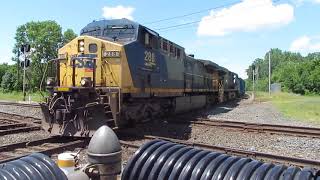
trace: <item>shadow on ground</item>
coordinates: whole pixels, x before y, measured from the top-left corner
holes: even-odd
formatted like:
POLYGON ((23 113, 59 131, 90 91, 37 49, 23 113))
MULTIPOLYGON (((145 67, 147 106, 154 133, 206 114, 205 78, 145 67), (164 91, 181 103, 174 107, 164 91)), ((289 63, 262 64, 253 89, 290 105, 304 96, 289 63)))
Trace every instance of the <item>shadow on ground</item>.
POLYGON ((151 122, 149 122, 142 124, 137 124, 135 127, 122 130, 119 136, 121 140, 139 140, 143 139, 143 136, 148 135, 184 140, 189 140, 192 130, 191 122, 199 118, 207 118, 208 115, 215 115, 228 112, 232 110, 239 105, 239 103, 242 99, 239 98, 235 100, 224 103, 218 104, 213 106, 209 106, 203 109, 199 110, 190 111, 190 112, 164 118, 160 118, 156 119, 151 122))

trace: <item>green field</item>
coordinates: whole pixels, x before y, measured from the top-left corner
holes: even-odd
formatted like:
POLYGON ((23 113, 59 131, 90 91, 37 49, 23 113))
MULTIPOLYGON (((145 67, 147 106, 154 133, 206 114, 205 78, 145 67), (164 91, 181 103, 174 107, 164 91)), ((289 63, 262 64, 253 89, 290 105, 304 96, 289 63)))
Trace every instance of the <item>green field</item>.
POLYGON ((270 97, 268 93, 262 92, 257 92, 256 95, 256 101, 271 101, 274 106, 278 108, 278 109, 283 115, 287 117, 292 118, 303 121, 311 122, 315 123, 320 124, 320 96, 305 96, 289 93, 280 93, 272 94, 270 97))
MULTIPOLYGON (((0 91, 0 100, 17 101, 22 101, 23 99, 23 93, 21 92, 15 92, 5 93, 0 91)), ((31 100, 31 101, 38 102, 40 102, 42 99, 42 97, 40 93, 38 92, 34 93, 31 93, 26 95, 26 100, 27 102, 30 94, 31 100)))

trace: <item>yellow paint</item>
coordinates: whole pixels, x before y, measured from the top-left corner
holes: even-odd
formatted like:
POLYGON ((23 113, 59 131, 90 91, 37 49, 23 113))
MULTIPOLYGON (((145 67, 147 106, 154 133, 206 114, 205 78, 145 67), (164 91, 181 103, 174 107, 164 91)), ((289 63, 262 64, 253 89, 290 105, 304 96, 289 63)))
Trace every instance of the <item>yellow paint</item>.
POLYGON ((58 160, 57 163, 59 167, 75 167, 75 163, 74 160, 58 160))
MULTIPOLYGON (((79 56, 82 54, 88 55, 89 54, 96 54, 96 63, 95 80, 96 86, 109 87, 121 87, 121 71, 122 61, 126 61, 125 54, 123 51, 122 45, 109 41, 89 36, 79 36, 67 44, 59 50, 58 54, 67 54, 67 60, 60 60, 60 86, 73 86, 72 81, 73 74, 72 61, 72 57, 79 56), (109 57, 103 58, 103 51, 116 51, 120 52, 120 58, 118 57, 111 58, 109 57), (89 44, 93 44, 93 43, 97 44, 97 53, 89 53, 89 44), (84 52, 78 52, 78 44, 79 40, 84 40, 84 52)), ((88 68, 75 68, 75 74, 74 72, 75 80, 75 86, 81 86, 80 82, 83 77, 90 77, 93 81, 93 71, 88 68)), ((78 66, 81 66, 81 63, 77 62, 78 66)), ((131 84, 132 86, 132 79, 131 84)))
MULTIPOLYGON (((147 93, 176 93, 193 92, 208 92, 210 91, 213 92, 218 90, 199 89, 179 89, 165 88, 145 88, 144 92, 147 93)), ((125 93, 142 93, 141 89, 139 88, 122 88, 122 92, 125 93)))
MULTIPOLYGON (((72 70, 73 72, 72 63, 72 57, 81 55, 82 54, 96 54, 96 79, 95 77, 97 87, 119 87, 122 93, 142 93, 142 90, 133 86, 133 83, 125 51, 123 45, 114 42, 101 39, 89 36, 79 36, 67 44, 59 50, 58 54, 67 54, 67 60, 60 60, 60 86, 62 86, 57 89, 60 91, 69 91, 69 89, 64 87, 72 87, 72 70), (120 52, 120 57, 103 57, 103 51, 111 51, 120 52), (97 44, 97 53, 89 53, 89 44, 92 43, 97 44), (78 44, 79 40, 84 40, 84 53, 78 52, 78 44)), ((143 93, 179 93, 181 94, 185 92, 205 92, 209 90, 205 89, 180 89, 158 88, 145 88, 143 93)), ((91 77, 93 80, 93 72, 89 71, 84 68, 75 68, 75 86, 81 86, 80 82, 83 77, 91 77)), ((152 65, 153 62, 155 62, 155 56, 147 51, 146 50, 145 57, 145 62, 152 65)))
POLYGON ((70 91, 70 88, 66 87, 59 87, 58 86, 57 91, 60 91, 65 92, 70 91))

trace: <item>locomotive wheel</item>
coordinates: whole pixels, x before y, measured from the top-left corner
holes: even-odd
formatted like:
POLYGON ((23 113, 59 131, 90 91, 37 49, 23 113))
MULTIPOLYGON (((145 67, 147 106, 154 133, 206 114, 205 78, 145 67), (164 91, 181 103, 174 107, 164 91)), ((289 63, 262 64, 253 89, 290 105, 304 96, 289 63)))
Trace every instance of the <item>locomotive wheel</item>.
POLYGON ((141 121, 143 123, 148 122, 153 120, 153 117, 152 110, 149 106, 144 112, 143 120, 142 118, 141 121))

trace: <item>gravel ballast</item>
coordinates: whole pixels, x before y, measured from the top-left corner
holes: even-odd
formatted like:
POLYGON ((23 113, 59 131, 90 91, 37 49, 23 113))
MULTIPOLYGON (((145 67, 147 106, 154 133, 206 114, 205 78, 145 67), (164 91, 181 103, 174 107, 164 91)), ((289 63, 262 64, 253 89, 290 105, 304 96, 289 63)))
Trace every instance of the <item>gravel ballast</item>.
POLYGON ((320 124, 316 124, 295 119, 291 118, 287 118, 282 115, 270 102, 254 102, 250 99, 244 99, 240 101, 234 101, 229 103, 223 104, 207 109, 205 113, 203 113, 202 117, 207 118, 214 120, 218 119, 225 120, 239 121, 257 123, 277 124, 284 125, 302 126, 313 127, 320 127, 320 124))
MULTIPOLYGON (((215 127, 199 126, 195 126, 191 124, 172 124, 165 121, 158 121, 156 122, 140 125, 139 125, 134 129, 127 130, 133 133, 166 137, 186 140, 190 142, 194 142, 240 149, 246 150, 250 150, 273 154, 285 156, 295 157, 315 160, 319 160, 320 154, 320 139, 269 134, 249 132, 245 132, 215 127)), ((216 106, 202 111, 198 117, 209 117, 213 120, 220 119, 226 120, 241 121, 260 123, 278 124, 304 126, 315 126, 312 124, 292 120, 284 117, 269 103, 252 103, 248 98, 239 102, 234 102, 216 106)), ((0 112, 14 113, 16 114, 37 117, 37 118, 41 117, 40 109, 38 108, 8 106, 0 105, 0 112)), ((48 135, 44 133, 44 135, 38 132, 32 132, 28 133, 22 133, 0 137, 1 144, 5 144, 28 140, 28 139, 32 140, 48 135)), ((123 148, 123 160, 125 163, 134 152, 131 148, 123 148)))
POLYGON ((320 138, 314 138, 300 137, 281 135, 251 132, 245 132, 223 128, 194 125, 191 124, 183 126, 175 124, 165 123, 155 123, 149 126, 143 125, 139 126, 134 130, 137 134, 142 132, 146 135, 150 135, 181 139, 189 142, 193 142, 226 147, 245 150, 262 152, 267 153, 284 156, 304 158, 306 159, 319 160, 320 154, 319 147, 320 149, 320 138))

